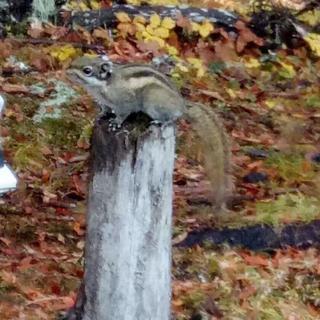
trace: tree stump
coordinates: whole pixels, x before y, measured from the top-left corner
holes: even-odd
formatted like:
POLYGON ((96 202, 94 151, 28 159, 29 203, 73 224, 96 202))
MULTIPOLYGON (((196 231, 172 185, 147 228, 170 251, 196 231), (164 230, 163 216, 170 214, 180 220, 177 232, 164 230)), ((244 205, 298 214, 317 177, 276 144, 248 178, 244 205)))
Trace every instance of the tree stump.
POLYGON ((171 235, 172 213, 172 180, 175 146, 175 124, 151 125, 135 120, 118 132, 110 132, 107 121, 100 119, 95 126, 92 141, 92 158, 91 162, 92 176, 89 188, 86 243, 85 248, 85 269, 84 280, 74 312, 66 319, 97 320, 170 320, 171 279, 171 235))

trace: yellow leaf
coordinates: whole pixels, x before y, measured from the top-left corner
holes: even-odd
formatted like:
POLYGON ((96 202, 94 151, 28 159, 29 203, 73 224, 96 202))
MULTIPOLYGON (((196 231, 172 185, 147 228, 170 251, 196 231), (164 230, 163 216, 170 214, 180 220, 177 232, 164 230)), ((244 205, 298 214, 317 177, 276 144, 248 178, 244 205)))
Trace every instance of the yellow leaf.
POLYGON ((146 32, 144 31, 137 31, 135 35, 135 36, 137 39, 138 40, 143 40, 144 36, 143 38, 143 32, 146 32))
POLYGON ((320 19, 320 9, 317 10, 309 11, 308 11, 298 16, 298 18, 299 20, 304 22, 312 26, 316 26, 319 23, 320 19))
POLYGON ((156 41, 157 43, 158 41, 158 43, 161 48, 165 47, 165 41, 162 39, 158 37, 153 37, 152 39, 156 41))
POLYGON ((145 25, 146 23, 146 19, 142 16, 135 16, 133 20, 133 23, 136 24, 141 24, 145 25))
POLYGON ((165 28, 161 27, 157 28, 154 31, 154 35, 163 39, 168 38, 169 36, 169 30, 165 28))
POLYGON ((148 2, 149 5, 153 5, 153 6, 157 5, 161 5, 161 6, 165 5, 170 6, 168 5, 176 6, 180 4, 182 4, 177 0, 147 0, 143 2, 148 2))
POLYGON ((202 67, 198 69, 197 72, 197 77, 199 78, 203 77, 205 73, 205 69, 202 67))
POLYGON ((88 6, 84 3, 82 1, 79 5, 79 7, 81 11, 85 11, 89 10, 88 6))
POLYGON ((168 45, 166 45, 166 48, 169 55, 174 56, 178 55, 178 51, 175 47, 168 45))
POLYGON ((196 58, 187 58, 187 60, 197 71, 197 77, 202 77, 205 73, 205 68, 201 60, 196 58))
POLYGON ((123 23, 127 23, 131 22, 131 18, 129 17, 127 13, 123 12, 117 12, 119 13, 115 13, 115 15, 117 18, 119 22, 123 23))
POLYGON ((175 72, 171 74, 172 77, 178 79, 182 78, 180 77, 182 76, 178 73, 175 72))
POLYGON ((160 26, 161 20, 159 15, 157 14, 152 14, 150 18, 150 26, 153 28, 158 28, 156 27, 160 26))
POLYGON ((310 48, 317 57, 320 57, 320 34, 313 33, 309 33, 305 38, 304 36, 304 40, 309 44, 310 48))
POLYGON ((169 17, 166 17, 162 20, 161 25, 162 27, 170 30, 174 28, 176 24, 174 20, 173 19, 169 17))
POLYGON ((226 91, 229 95, 230 97, 234 99, 234 98, 238 97, 237 96, 234 90, 230 88, 227 88, 226 91))
POLYGON ((78 9, 78 4, 74 2, 70 2, 72 3, 68 3, 68 7, 67 5, 68 9, 72 9, 70 10, 74 9, 72 10, 78 9))
POLYGON ((152 35, 146 31, 142 31, 141 33, 142 37, 146 39, 147 40, 152 38, 152 35))
POLYGON ((200 59, 194 58, 187 58, 187 60, 192 66, 196 68, 200 68, 202 65, 202 61, 200 59))
POLYGON ((165 41, 162 39, 158 37, 152 36, 148 36, 150 37, 145 39, 148 41, 154 41, 158 43, 160 47, 164 47, 165 45, 165 41))
POLYGON ((265 101, 266 106, 270 108, 270 109, 274 108, 277 104, 277 102, 275 100, 269 99, 265 101))
POLYGON ((198 23, 192 22, 191 23, 192 31, 194 32, 198 32, 200 28, 200 25, 198 23))
POLYGON ((154 35, 155 31, 155 30, 151 25, 147 25, 145 30, 151 35, 154 35))
POLYGON ((206 22, 203 22, 201 26, 200 25, 199 33, 203 38, 207 37, 214 29, 212 24, 208 21, 204 21, 206 22))
POLYGON ((127 0, 128 5, 129 4, 136 5, 140 5, 141 3, 141 1, 139 0, 127 0))
POLYGON ((260 60, 258 60, 254 58, 250 58, 249 60, 244 63, 247 68, 259 68, 261 65, 259 61, 260 60))
POLYGON ((85 53, 84 56, 90 58, 97 58, 98 57, 96 53, 85 53))
POLYGON ((64 45, 66 46, 56 47, 52 48, 49 53, 50 53, 51 56, 62 62, 69 59, 73 59, 75 57, 79 54, 79 50, 70 45, 64 45))
POLYGON ((146 28, 143 24, 139 23, 135 23, 135 24, 137 31, 141 32, 146 30, 146 28))
POLYGON ((176 65, 178 66, 177 67, 180 71, 184 72, 188 72, 189 70, 186 66, 180 63, 176 65))
POLYGON ((90 4, 93 10, 96 10, 101 9, 101 3, 99 3, 99 2, 95 0, 96 1, 91 1, 90 4))
POLYGON ((296 72, 293 66, 284 62, 280 61, 279 62, 283 69, 281 72, 281 75, 284 77, 289 79, 294 77, 296 74, 296 72))

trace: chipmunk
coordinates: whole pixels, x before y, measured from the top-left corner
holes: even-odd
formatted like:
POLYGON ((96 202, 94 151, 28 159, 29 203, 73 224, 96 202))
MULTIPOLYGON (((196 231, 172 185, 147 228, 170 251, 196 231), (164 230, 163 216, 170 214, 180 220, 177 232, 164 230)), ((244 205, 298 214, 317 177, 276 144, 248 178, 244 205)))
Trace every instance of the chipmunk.
POLYGON ((136 64, 116 65, 101 58, 83 57, 75 59, 67 73, 69 78, 83 86, 102 108, 102 115, 108 110, 115 113, 114 123, 118 128, 131 113, 143 112, 156 122, 163 123, 169 121, 175 121, 184 115, 191 123, 202 141, 204 148, 204 156, 205 168, 212 185, 213 193, 213 200, 216 207, 222 208, 231 192, 230 157, 229 143, 221 121, 213 111, 202 104, 186 103, 171 81, 165 75, 148 65, 136 64))

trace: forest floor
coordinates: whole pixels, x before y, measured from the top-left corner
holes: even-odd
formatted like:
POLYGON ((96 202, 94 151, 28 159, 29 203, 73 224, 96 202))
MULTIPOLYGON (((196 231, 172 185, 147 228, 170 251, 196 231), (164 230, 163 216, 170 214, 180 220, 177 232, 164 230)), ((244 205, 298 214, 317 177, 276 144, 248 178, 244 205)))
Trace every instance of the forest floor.
MULTIPOLYGON (((265 223, 277 228, 293 222, 304 223, 320 219, 320 39, 313 34, 304 43, 292 49, 283 44, 272 50, 265 49, 266 39, 257 36, 242 22, 238 23, 234 33, 207 23, 192 24, 181 16, 177 22, 154 15, 149 23, 138 16, 133 20, 121 13, 113 34, 99 27, 91 33, 82 28, 75 30, 49 25, 29 25, 24 36, 11 35, 0 43, 0 87, 8 102, 0 128, 6 159, 18 174, 19 185, 17 190, 0 198, 0 319, 5 320, 55 319, 60 312, 72 306, 83 274, 83 257, 89 148, 93 121, 96 114, 94 103, 82 89, 69 83, 64 72, 74 58, 86 53, 94 53, 89 47, 95 44, 103 47, 111 60, 125 62, 150 62, 150 58, 161 57, 166 53, 176 62, 170 72, 173 79, 187 98, 204 103, 217 112, 223 121, 230 139, 235 189, 234 193, 239 200, 230 207, 227 214, 216 216, 206 201, 210 195, 210 188, 202 166, 202 152, 198 147, 197 138, 189 123, 179 121, 177 156, 174 179, 174 243, 183 240, 190 231, 210 227, 238 227, 265 223), (75 40, 85 43, 86 49, 74 45, 75 40)), ((285 248, 262 252, 253 252, 245 248, 205 245, 189 248, 173 248, 173 290, 172 309, 177 320, 195 319, 220 319, 303 320, 320 319, 320 256, 318 248, 285 248)))

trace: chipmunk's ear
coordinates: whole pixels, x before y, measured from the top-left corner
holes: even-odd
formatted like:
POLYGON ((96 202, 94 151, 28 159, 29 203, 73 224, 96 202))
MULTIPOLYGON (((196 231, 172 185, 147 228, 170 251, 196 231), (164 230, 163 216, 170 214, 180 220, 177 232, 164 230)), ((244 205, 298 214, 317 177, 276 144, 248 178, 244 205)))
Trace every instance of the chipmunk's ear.
POLYGON ((101 80, 106 80, 110 78, 112 74, 113 68, 113 66, 111 62, 103 62, 100 66, 100 72, 99 72, 101 80))

